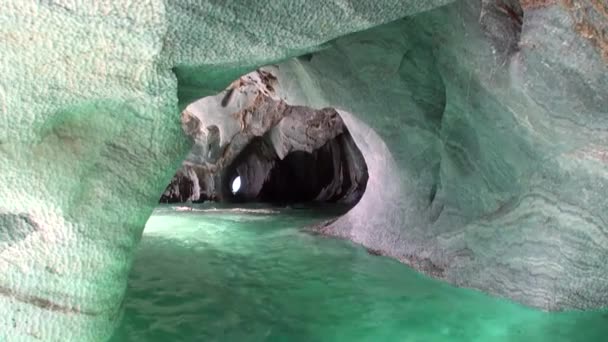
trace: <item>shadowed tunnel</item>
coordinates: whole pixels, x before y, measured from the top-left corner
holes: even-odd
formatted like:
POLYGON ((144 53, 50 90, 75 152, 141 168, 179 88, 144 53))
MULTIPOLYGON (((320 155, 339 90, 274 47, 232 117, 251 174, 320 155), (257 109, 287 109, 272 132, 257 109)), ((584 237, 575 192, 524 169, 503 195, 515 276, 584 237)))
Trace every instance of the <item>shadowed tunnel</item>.
POLYGON ((367 167, 361 153, 354 143, 349 133, 345 131, 311 152, 303 151, 292 151, 281 160, 268 141, 263 138, 257 138, 252 141, 227 169, 223 183, 223 198, 228 201, 235 202, 264 202, 276 204, 285 204, 311 202, 338 203, 354 206, 364 193, 367 182, 367 167), (240 180, 241 187, 233 190, 232 186, 238 176, 240 180))

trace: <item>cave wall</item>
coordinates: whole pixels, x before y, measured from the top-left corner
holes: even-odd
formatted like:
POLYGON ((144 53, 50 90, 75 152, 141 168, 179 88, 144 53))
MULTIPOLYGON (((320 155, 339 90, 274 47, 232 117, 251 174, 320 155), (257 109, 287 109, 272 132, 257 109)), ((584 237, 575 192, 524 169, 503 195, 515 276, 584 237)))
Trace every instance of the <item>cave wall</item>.
POLYGON ((608 116, 608 69, 601 45, 582 32, 578 11, 595 11, 590 20, 600 29, 608 24, 608 18, 583 0, 573 7, 551 2, 520 7, 518 2, 464 1, 340 39, 308 59, 295 59, 279 65, 279 93, 291 103, 322 107, 332 105, 356 116, 361 121, 347 124, 369 165, 370 181, 360 204, 333 225, 321 229, 327 234, 345 237, 400 260, 432 276, 548 310, 597 308, 608 305, 608 201, 605 195, 607 180, 606 147, 608 116), (366 134, 370 126, 379 135, 366 134))

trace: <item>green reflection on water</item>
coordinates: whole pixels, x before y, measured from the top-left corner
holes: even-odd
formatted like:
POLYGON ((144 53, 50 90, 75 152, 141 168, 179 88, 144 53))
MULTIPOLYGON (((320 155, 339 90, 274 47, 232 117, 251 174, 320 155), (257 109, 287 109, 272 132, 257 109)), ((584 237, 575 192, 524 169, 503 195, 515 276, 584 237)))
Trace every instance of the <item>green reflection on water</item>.
POLYGON ((305 210, 242 212, 227 210, 176 212, 165 206, 157 210, 148 223, 135 260, 127 294, 124 320, 113 341, 343 341, 552 341, 604 341, 608 336, 608 312, 571 313, 545 313, 466 289, 460 289, 420 275, 394 260, 370 255, 363 249, 344 241, 314 236, 297 229, 318 219, 323 215, 305 210))

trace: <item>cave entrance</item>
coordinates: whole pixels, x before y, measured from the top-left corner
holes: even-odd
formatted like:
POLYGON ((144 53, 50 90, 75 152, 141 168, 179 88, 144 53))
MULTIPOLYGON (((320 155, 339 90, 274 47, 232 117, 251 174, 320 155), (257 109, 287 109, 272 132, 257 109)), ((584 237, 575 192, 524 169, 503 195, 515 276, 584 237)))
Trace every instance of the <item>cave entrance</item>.
POLYGON ((260 202, 281 205, 309 203, 335 203, 353 207, 363 194, 367 183, 367 169, 363 157, 346 130, 312 151, 295 150, 289 153, 281 159, 272 147, 272 142, 264 137, 254 138, 229 167, 226 171, 226 184, 232 184, 238 180, 240 187, 236 192, 233 186, 229 192, 224 190, 223 200, 231 202, 260 202))
POLYGON ((201 99, 188 106, 181 115, 184 133, 194 140, 194 147, 161 197, 160 203, 222 202, 242 205, 246 203, 262 203, 281 206, 298 204, 335 205, 348 209, 354 206, 362 196, 367 185, 368 173, 364 158, 338 112, 334 108, 314 109, 309 107, 288 105, 278 94, 279 82, 272 70, 257 70, 232 83, 229 88, 217 95, 201 99))
MULTIPOLYGON (((320 109, 290 105, 277 93, 280 89, 270 72, 257 71, 241 78, 218 95, 203 98, 189 105, 182 113, 181 119, 184 132, 195 144, 161 197, 161 203, 174 203, 157 207, 146 225, 132 273, 127 298, 138 298, 142 295, 154 302, 165 301, 176 296, 203 303, 202 310, 213 312, 221 308, 240 313, 242 308, 255 310, 259 299, 268 297, 264 292, 252 301, 248 298, 252 284, 267 284, 269 274, 273 279, 267 289, 293 283, 294 275, 314 272, 300 279, 311 279, 313 295, 318 278, 327 274, 324 268, 316 273, 315 261, 324 266, 336 265, 327 258, 350 261, 353 254, 341 247, 335 248, 317 243, 319 239, 301 231, 325 235, 332 228, 350 224, 352 218, 343 216, 357 204, 366 209, 370 199, 363 198, 368 182, 368 166, 356 142, 367 151, 374 138, 347 113, 331 108, 320 109), (352 131, 347 127, 346 122, 352 123, 352 131)), ((280 314, 285 307, 280 297, 270 315, 280 314)), ((372 172, 378 163, 369 163, 372 172)), ((234 325, 227 316, 226 324, 234 325)), ((351 277, 347 274, 344 281, 349 281, 351 277)), ((292 303, 293 298, 283 297, 292 303)))

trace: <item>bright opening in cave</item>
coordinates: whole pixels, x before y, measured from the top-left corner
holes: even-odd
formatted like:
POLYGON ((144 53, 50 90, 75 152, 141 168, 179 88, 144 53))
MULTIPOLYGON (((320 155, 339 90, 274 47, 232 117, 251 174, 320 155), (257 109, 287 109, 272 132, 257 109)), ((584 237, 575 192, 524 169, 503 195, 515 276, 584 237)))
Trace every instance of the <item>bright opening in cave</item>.
POLYGON ((241 178, 242 177, 238 176, 237 177, 236 176, 232 182, 231 186, 231 190, 234 195, 235 194, 238 192, 241 186, 241 178))

